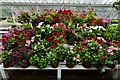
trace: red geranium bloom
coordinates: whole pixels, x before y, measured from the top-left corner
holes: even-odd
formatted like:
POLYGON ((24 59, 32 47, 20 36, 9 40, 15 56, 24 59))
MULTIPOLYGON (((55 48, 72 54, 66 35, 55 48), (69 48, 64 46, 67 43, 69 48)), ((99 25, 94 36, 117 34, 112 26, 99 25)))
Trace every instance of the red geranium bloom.
POLYGON ((59 22, 61 23, 58 23, 58 28, 63 27, 61 26, 66 26, 63 22, 59 22))
POLYGON ((103 54, 104 57, 107 57, 107 54, 103 54))
POLYGON ((99 39, 97 39, 97 42, 100 44, 104 42, 103 40, 99 39))
POLYGON ((76 48, 77 51, 82 51, 84 49, 80 48, 76 48))
POLYGON ((49 36, 48 38, 48 42, 49 42, 55 37, 53 36, 49 36))
POLYGON ((58 41, 59 44, 62 44, 62 41, 58 41))
POLYGON ((52 48, 56 48, 58 46, 56 44, 52 44, 52 48))
POLYGON ((118 46, 120 46, 120 41, 117 42, 118 46))
POLYGON ((26 40, 20 40, 19 44, 23 44, 25 41, 26 40))
POLYGON ((102 61, 104 59, 100 57, 99 60, 100 61, 102 61))
POLYGON ((60 40, 55 40, 52 42, 54 42, 58 43, 59 41, 60 40))

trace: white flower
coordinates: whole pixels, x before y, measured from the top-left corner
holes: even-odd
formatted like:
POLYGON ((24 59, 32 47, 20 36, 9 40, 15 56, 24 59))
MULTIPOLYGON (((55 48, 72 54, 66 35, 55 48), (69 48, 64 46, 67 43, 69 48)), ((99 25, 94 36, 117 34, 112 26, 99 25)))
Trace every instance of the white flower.
POLYGON ((41 42, 38 42, 38 46, 40 43, 41 42))
POLYGON ((50 25, 45 25, 48 27, 50 27, 50 25))
POLYGON ((58 26, 58 23, 56 23, 56 26, 58 26))
POLYGON ((41 22, 37 25, 40 26, 45 22, 41 22))
POLYGON ((45 30, 43 29, 40 31, 45 32, 45 30))
POLYGON ((34 49, 36 50, 37 49, 37 45, 35 45, 34 49))
POLYGON ((89 31, 92 32, 92 30, 89 31))

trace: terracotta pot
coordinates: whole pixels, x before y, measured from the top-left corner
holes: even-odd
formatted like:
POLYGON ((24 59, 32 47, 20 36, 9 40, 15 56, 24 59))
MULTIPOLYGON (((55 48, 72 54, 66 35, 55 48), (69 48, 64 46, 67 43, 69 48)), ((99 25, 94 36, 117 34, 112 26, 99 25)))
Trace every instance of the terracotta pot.
POLYGON ((10 66, 10 62, 6 62, 4 63, 3 64, 4 69, 5 68, 9 68, 10 66))
POLYGON ((115 68, 115 64, 106 64, 107 67, 111 68, 115 68))
POLYGON ((83 61, 82 66, 86 68, 91 68, 91 61, 83 61))
POLYGON ((66 62, 66 67, 71 68, 73 68, 75 65, 71 63, 66 62))
POLYGON ((30 65, 30 63, 27 59, 25 63, 24 61, 21 65, 21 68, 28 68, 30 65))
POLYGON ((99 69, 103 68, 104 64, 98 63, 93 65, 95 66, 95 67, 99 69))
POLYGON ((50 60, 50 64, 52 68, 57 68, 59 66, 59 62, 58 60, 55 64, 51 61, 50 60))

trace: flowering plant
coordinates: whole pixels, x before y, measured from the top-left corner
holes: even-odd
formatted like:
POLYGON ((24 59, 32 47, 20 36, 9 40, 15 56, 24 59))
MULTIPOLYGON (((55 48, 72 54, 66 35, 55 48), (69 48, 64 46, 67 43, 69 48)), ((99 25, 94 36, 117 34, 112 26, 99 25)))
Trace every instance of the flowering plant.
MULTIPOLYGON (((30 46, 33 41, 34 43, 34 37, 33 37, 35 33, 35 31, 31 29, 25 29, 22 27, 17 27, 9 29, 8 33, 2 35, 2 43, 3 47, 2 45, 3 52, 3 56, 6 56, 4 55, 8 52, 9 53, 11 53, 10 59, 12 63, 11 64, 15 65, 19 65, 21 61, 21 60, 28 59, 29 59, 30 56, 32 56, 33 52, 34 51, 30 49, 30 46)), ((6 57, 2 58, 4 59, 6 57)), ((6 61, 6 60, 2 60, 5 61, 6 61)))
POLYGON ((59 11, 54 11, 45 9, 43 14, 41 14, 41 15, 34 11, 30 12, 31 11, 24 11, 17 15, 19 16, 17 17, 19 22, 23 23, 22 27, 20 26, 9 29, 8 33, 2 35, 2 47, 4 54, 4 61, 10 60, 13 64, 20 64, 28 62, 27 60, 29 60, 31 64, 36 66, 40 68, 46 67, 49 61, 57 62, 55 61, 57 60, 61 61, 65 60, 69 62, 76 63, 76 61, 81 61, 85 60, 86 61, 90 61, 93 63, 99 63, 104 64, 110 61, 112 61, 107 58, 110 57, 114 57, 110 55, 114 53, 114 49, 119 50, 120 42, 120 28, 117 26, 115 26, 108 24, 111 20, 110 19, 106 19, 97 15, 93 9, 89 9, 86 11, 75 11, 63 9, 57 10, 59 11), (8 53, 10 54, 5 54, 8 53))

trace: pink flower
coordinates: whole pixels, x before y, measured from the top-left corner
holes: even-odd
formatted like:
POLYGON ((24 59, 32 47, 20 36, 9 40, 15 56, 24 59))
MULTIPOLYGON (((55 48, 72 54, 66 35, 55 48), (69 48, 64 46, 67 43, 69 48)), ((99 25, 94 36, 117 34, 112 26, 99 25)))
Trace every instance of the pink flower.
POLYGON ((31 42, 34 42, 35 38, 36 37, 32 37, 31 40, 31 42))
POLYGON ((80 62, 80 59, 76 59, 77 62, 80 62))
POLYGON ((70 29, 68 28, 64 28, 61 30, 66 31, 70 31, 70 29))
POLYGON ((25 44, 26 48, 27 47, 31 46, 29 44, 25 44))
POLYGON ((29 47, 31 43, 30 40, 26 40, 26 42, 25 46, 29 47))
POLYGON ((108 49, 108 53, 112 52, 114 50, 108 49))
POLYGON ((66 60, 64 60, 64 63, 66 63, 66 60))
POLYGON ((113 50, 119 50, 119 48, 112 46, 110 46, 108 50, 108 53, 111 55, 113 55, 113 50))
POLYGON ((112 55, 113 55, 113 52, 110 52, 107 54, 112 55))
POLYGON ((73 60, 76 60, 76 57, 74 55, 73 60))
POLYGON ((113 43, 114 42, 110 41, 110 45, 113 45, 113 43))
POLYGON ((56 25, 54 24, 52 26, 54 29, 56 25))
POLYGON ((65 26, 66 26, 63 22, 59 22, 61 23, 58 23, 58 28, 65 26))
POLYGON ((26 43, 30 44, 31 43, 30 40, 26 40, 26 43))

